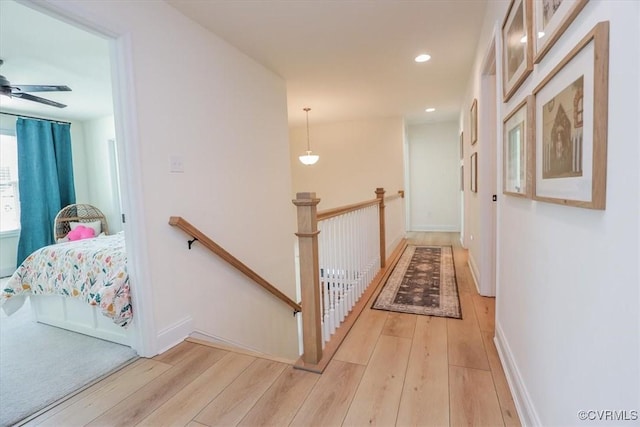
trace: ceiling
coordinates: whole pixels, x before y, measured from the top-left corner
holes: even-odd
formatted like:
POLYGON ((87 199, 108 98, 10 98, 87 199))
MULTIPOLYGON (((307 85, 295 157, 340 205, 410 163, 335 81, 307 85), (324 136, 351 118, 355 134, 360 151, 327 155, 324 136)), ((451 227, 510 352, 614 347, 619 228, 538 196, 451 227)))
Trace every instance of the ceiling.
POLYGON ((16 98, 0 97, 0 107, 6 111, 64 120, 89 120, 113 114, 109 51, 109 44, 107 40, 82 30, 10 0, 0 0, 0 58, 5 62, 0 68, 0 73, 14 85, 25 84, 68 85, 72 92, 42 92, 35 95, 68 105, 62 109, 16 98))
MULTIPOLYGON (((167 0, 173 7, 227 41, 286 80, 289 123, 295 125, 304 123, 304 107, 311 107, 309 115, 312 123, 402 116, 409 124, 457 119, 475 55, 486 0, 330 0, 296 1, 256 0, 230 1, 167 0), (412 58, 423 52, 433 56, 429 62, 418 64, 412 58), (425 113, 427 107, 437 108, 434 113, 425 113)), ((36 94, 69 105, 64 110, 16 99, 7 104, 7 97, 0 97, 0 107, 5 110, 68 120, 86 120, 112 114, 109 44, 105 39, 74 27, 10 0, 0 0, 0 58, 6 62, 0 68, 0 73, 14 84, 64 84, 72 88, 72 92, 36 94)))
POLYGON ((173 7, 218 35, 286 80, 290 125, 304 122, 304 107, 311 107, 310 121, 319 122, 350 120, 378 117, 401 116, 411 123, 457 119, 468 83, 487 0, 317 0, 298 1, 254 0, 231 1, 167 0, 173 7), (433 57, 428 63, 416 64, 413 59, 423 51, 433 57), (437 108, 434 113, 425 113, 427 106, 437 108))

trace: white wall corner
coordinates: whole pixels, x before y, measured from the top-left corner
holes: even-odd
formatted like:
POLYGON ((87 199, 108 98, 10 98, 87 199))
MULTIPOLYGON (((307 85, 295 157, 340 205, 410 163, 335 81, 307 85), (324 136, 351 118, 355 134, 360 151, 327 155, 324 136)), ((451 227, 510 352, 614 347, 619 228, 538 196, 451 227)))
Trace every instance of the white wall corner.
POLYGON ((186 339, 194 330, 194 322, 192 317, 188 316, 168 327, 158 332, 157 339, 157 348, 159 349, 158 354, 160 354, 168 350, 186 339))
POLYGON ((518 415, 523 426, 540 426, 542 424, 531 399, 514 359, 507 341, 499 324, 496 324, 494 341, 514 402, 518 415))

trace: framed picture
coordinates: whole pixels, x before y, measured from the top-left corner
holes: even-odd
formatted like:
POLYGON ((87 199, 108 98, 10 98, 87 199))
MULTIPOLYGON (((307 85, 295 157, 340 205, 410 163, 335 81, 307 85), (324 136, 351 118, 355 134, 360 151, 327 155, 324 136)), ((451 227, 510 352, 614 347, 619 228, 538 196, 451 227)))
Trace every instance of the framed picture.
POLYGON ((514 109, 503 121, 503 193, 523 197, 531 197, 532 166, 533 148, 533 122, 534 96, 529 96, 518 105, 514 109))
POLYGON ((517 90, 533 69, 532 26, 532 0, 511 0, 502 28, 502 32, 503 48, 502 52, 503 64, 503 86, 504 102, 507 102, 517 90))
POLYGON ((459 151, 461 161, 464 157, 464 143, 463 132, 461 132, 460 135, 460 149, 459 151))
POLYGON ((477 141, 478 120, 477 103, 477 99, 474 98, 470 111, 470 134, 471 136, 470 141, 473 146, 477 141))
POLYGON ((461 164, 460 169, 460 191, 464 192, 464 168, 461 164))
POLYGON ((534 56, 534 63, 539 63, 554 44, 561 36, 575 18, 584 7, 589 0, 534 0, 533 7, 534 25, 533 32, 536 36, 532 37, 534 56))
POLYGON ((606 199, 606 177, 608 110, 609 22, 599 22, 569 53, 534 90, 535 102, 535 173, 533 198, 542 201, 593 209, 605 209, 606 199))
POLYGON ((472 192, 477 193, 477 152, 471 155, 470 162, 470 188, 472 192))

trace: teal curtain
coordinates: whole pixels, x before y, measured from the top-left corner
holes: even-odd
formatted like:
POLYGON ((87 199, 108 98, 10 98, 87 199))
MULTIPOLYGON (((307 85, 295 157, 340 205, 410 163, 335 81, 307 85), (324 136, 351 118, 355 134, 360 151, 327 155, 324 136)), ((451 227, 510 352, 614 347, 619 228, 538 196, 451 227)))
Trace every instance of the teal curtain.
POLYGON ((19 266, 26 257, 37 249, 54 243, 53 230, 55 217, 62 207, 75 203, 75 194, 71 145, 70 124, 57 123, 48 121, 19 118, 16 123, 16 131, 18 154, 18 166, 20 202, 20 216, 21 230, 18 246, 17 265, 19 266))

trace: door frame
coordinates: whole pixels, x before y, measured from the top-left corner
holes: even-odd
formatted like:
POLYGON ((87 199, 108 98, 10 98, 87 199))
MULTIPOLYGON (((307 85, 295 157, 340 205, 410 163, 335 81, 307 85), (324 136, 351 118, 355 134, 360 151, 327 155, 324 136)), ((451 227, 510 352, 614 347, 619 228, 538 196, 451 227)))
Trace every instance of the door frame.
POLYGON ((130 326, 132 337, 131 347, 142 357, 151 357, 158 353, 157 331, 154 317, 152 287, 148 279, 150 275, 146 234, 142 186, 140 146, 136 113, 131 36, 121 28, 116 28, 112 23, 100 16, 88 15, 82 8, 73 3, 54 3, 35 0, 22 0, 22 4, 68 24, 106 39, 109 43, 116 140, 119 148, 119 180, 122 185, 120 189, 123 211, 127 218, 123 226, 126 237, 128 268, 131 286, 132 307, 135 316, 130 326))

